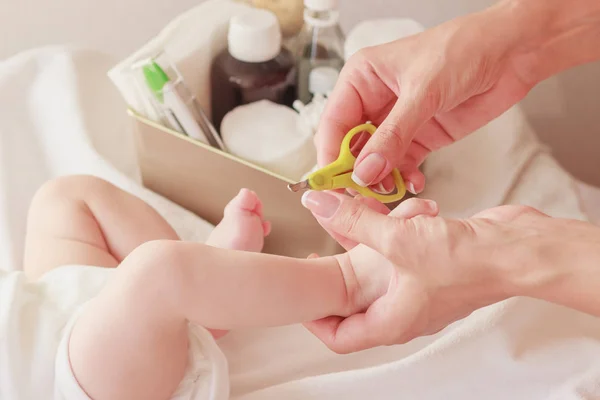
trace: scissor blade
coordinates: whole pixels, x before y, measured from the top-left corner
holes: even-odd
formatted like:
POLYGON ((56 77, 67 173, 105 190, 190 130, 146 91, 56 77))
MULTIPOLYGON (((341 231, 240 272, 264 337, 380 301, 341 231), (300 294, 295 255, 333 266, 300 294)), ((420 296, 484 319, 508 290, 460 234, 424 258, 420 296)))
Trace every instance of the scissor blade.
POLYGON ((297 192, 310 189, 310 186, 308 180, 307 180, 294 184, 290 184, 288 185, 288 189, 293 192, 297 192))

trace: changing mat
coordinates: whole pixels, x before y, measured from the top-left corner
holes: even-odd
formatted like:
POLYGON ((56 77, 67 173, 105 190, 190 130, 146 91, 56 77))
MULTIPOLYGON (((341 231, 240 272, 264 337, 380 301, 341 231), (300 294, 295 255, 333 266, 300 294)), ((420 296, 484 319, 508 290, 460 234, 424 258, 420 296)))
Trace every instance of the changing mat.
MULTIPOLYGON (((299 325, 232 332, 219 342, 229 361, 232 399, 478 399, 588 399, 600 397, 600 319, 540 301, 518 298, 482 309, 433 336, 417 339, 408 344, 379 348, 344 356, 334 355, 299 325)), ((128 121, 123 103, 106 76, 106 70, 117 61, 93 52, 48 48, 25 53, 0 64, 0 265, 5 268, 20 268, 28 204, 37 187, 47 179, 65 174, 88 173, 103 177, 149 202, 169 221, 185 240, 203 240, 211 227, 188 212, 140 186, 137 178, 128 121)), ((438 200, 443 215, 461 217, 485 208, 505 203, 522 203, 537 207, 552 215, 584 219, 571 177, 562 170, 535 138, 518 109, 514 108, 469 138, 431 156, 425 168, 428 184, 425 196, 438 200)))

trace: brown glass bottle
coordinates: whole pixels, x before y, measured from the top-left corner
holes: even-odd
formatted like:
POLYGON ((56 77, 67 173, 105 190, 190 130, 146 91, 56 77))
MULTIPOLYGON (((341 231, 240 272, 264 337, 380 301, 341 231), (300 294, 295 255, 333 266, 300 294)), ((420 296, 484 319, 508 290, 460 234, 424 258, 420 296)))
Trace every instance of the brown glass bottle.
POLYGON ((219 129, 224 116, 230 111, 239 106, 261 100, 266 100, 291 107, 296 98, 296 69, 294 56, 290 51, 282 47, 282 37, 277 19, 273 13, 266 10, 256 9, 232 18, 229 25, 228 40, 228 48, 219 54, 213 62, 211 72, 211 85, 212 117, 214 126, 219 129))
POLYGON ((228 112, 238 106, 260 100, 268 100, 291 107, 296 98, 296 73, 295 60, 291 52, 282 47, 280 54, 267 62, 244 62, 233 57, 228 50, 223 51, 213 62, 211 73, 212 118, 214 126, 219 128, 223 118, 228 112))

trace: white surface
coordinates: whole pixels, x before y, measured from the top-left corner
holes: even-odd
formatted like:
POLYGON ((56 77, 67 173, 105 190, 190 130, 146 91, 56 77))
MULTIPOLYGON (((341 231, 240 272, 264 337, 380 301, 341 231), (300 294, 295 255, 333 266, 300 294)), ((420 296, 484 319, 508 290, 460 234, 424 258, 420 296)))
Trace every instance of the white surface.
POLYGON ((235 58, 241 61, 255 63, 266 62, 276 57, 281 51, 282 39, 278 21, 274 14, 270 11, 256 9, 233 17, 230 21, 228 35, 228 46, 230 54, 235 58))
MULTIPOLYGON (((299 325, 233 332, 218 342, 229 362, 232 399, 396 399, 400 396, 411 399, 575 399, 599 397, 600 319, 532 299, 515 299, 481 310, 436 335, 418 339, 406 345, 380 348, 345 356, 334 355, 299 325)), ((93 150, 91 143, 121 169, 135 176, 123 105, 111 90, 103 72, 115 61, 94 53, 48 49, 26 54, 0 65, 0 253, 2 266, 18 268, 21 264, 27 206, 35 190, 46 178, 69 173, 93 173, 112 181, 146 200, 157 208, 185 239, 197 240, 209 231, 208 226, 192 215, 138 186, 93 150)), ((517 108, 476 135, 433 156, 426 169, 429 182, 427 195, 438 201, 445 216, 461 216, 482 208, 508 202, 528 203, 556 216, 584 218, 579 210, 577 197, 571 187, 572 181, 538 145, 517 108)))
POLYGON ((106 282, 107 274, 97 269, 80 266, 74 267, 67 266, 61 270, 46 275, 35 285, 31 284, 22 271, 5 272, 0 270, 0 353, 0 398, 8 400, 35 399, 43 399, 54 393, 55 383, 54 365, 63 329, 79 306, 89 298, 90 293, 98 293, 106 282), (71 273, 75 267, 79 273, 71 273))

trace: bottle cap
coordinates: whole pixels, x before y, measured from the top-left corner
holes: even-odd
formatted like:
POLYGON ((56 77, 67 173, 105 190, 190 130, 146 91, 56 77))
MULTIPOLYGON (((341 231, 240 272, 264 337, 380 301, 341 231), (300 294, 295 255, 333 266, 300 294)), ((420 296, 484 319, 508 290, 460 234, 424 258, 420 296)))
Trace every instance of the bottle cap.
POLYGON ((338 0, 304 0, 305 7, 313 11, 328 11, 332 10, 337 9, 338 5, 338 0))
POLYGON ((235 58, 241 61, 255 63, 264 62, 274 58, 281 52, 282 38, 277 18, 272 12, 261 9, 254 9, 240 15, 232 17, 229 24, 228 41, 228 49, 230 54, 235 58))
POLYGON ((163 103, 163 88, 170 80, 166 73, 164 71, 156 62, 153 61, 143 67, 143 72, 146 83, 148 87, 159 101, 163 103))
POLYGON ((326 66, 317 67, 312 69, 309 75, 309 92, 313 94, 321 94, 326 95, 330 93, 333 89, 337 81, 339 75, 339 71, 335 68, 326 66))

